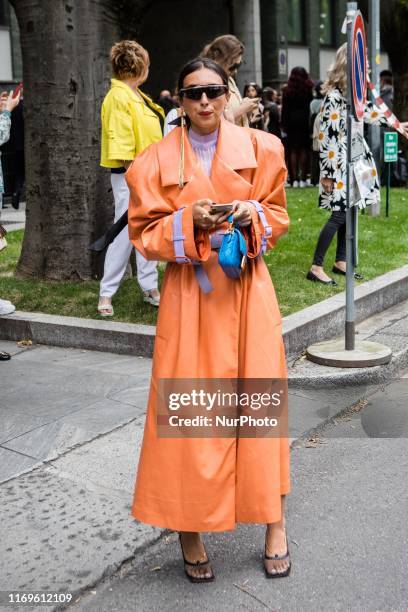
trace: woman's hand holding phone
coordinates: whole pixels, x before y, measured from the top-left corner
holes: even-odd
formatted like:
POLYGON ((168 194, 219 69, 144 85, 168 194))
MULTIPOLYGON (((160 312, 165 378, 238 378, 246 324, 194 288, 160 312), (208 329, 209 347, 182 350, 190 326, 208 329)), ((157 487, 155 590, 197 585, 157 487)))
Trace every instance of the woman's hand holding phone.
POLYGON ((235 200, 231 204, 221 205, 213 204, 212 209, 214 215, 217 210, 217 206, 221 211, 225 209, 225 212, 221 212, 221 216, 217 216, 216 225, 219 225, 227 221, 231 214, 233 215, 233 222, 238 224, 242 227, 245 227, 251 224, 252 220, 251 213, 251 209, 249 203, 244 201, 235 200))
POLYGON ((204 199, 196 202, 193 206, 193 222, 195 226, 203 229, 208 230, 225 223, 232 214, 233 216, 233 222, 238 224, 242 227, 249 226, 252 221, 250 204, 247 202, 236 200, 229 204, 217 204, 208 199, 204 199))
POLYGON ((251 205, 247 202, 237 200, 233 202, 234 207, 233 208, 233 222, 237 224, 242 227, 246 227, 250 225, 252 221, 251 212, 251 205))
MULTIPOLYGON (((194 226, 198 227, 201 229, 208 230, 213 228, 220 223, 220 218, 224 217, 224 213, 220 212, 214 214, 210 212, 213 202, 209 199, 203 199, 199 200, 193 204, 193 220, 194 226)), ((226 212, 227 216, 231 213, 227 213, 226 212)))

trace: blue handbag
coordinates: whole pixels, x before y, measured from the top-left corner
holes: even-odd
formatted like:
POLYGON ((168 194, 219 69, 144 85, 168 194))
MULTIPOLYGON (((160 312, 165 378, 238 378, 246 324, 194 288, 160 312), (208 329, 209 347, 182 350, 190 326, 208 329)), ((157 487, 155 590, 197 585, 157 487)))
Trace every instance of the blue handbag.
POLYGON ((239 278, 243 269, 245 268, 247 257, 247 245, 242 233, 238 228, 233 226, 232 215, 228 219, 230 226, 224 236, 219 250, 218 261, 224 272, 229 277, 235 279, 239 278))

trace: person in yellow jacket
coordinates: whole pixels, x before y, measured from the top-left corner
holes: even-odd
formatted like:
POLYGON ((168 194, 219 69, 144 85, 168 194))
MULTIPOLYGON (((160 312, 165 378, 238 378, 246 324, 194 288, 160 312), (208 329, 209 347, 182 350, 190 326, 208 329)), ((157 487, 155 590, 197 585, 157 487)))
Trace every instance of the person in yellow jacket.
MULTIPOLYGON (((110 57, 114 78, 111 79, 111 87, 103 102, 101 112, 102 131, 101 146, 101 166, 111 169, 111 181, 115 206, 115 223, 127 209, 129 202, 129 191, 125 178, 125 172, 135 157, 151 144, 162 139, 163 110, 139 89, 140 85, 146 81, 149 70, 149 56, 147 51, 135 41, 126 40, 115 44, 110 51, 110 57)), ((105 316, 113 316, 112 299, 118 288, 126 268, 133 245, 129 240, 127 227, 125 227, 108 248, 105 259, 104 273, 100 286, 98 313, 105 316)), ((158 287, 157 262, 147 260, 136 250, 138 282, 144 294, 144 300, 155 306, 159 306, 160 298, 158 287)))

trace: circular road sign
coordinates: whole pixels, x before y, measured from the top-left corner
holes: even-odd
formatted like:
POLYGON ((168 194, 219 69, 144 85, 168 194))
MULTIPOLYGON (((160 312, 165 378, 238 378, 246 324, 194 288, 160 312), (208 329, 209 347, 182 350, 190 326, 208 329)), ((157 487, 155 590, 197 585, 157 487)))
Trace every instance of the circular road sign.
POLYGON ((364 23, 361 13, 357 11, 352 27, 351 70, 352 96, 354 112, 357 119, 362 120, 366 103, 367 89, 367 64, 366 43, 364 23))

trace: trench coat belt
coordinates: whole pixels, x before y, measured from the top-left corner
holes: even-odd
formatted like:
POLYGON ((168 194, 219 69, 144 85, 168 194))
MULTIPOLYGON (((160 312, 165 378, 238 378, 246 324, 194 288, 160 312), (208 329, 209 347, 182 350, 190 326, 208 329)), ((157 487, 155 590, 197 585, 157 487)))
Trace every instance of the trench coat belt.
MULTIPOLYGON (((182 218, 184 206, 173 214, 173 240, 175 259, 177 264, 184 264, 188 263, 193 264, 195 275, 201 289, 205 294, 209 293, 214 289, 204 268, 200 262, 189 259, 185 254, 184 247, 184 243, 185 237, 182 231, 182 218)), ((210 234, 211 250, 217 250, 220 248, 225 232, 217 231, 210 234)))
MULTIPOLYGON (((200 262, 193 262, 195 275, 201 289, 205 293, 209 293, 214 289, 209 279, 207 274, 200 262)), ((210 234, 211 249, 215 251, 219 250, 225 233, 221 231, 217 231, 210 234)))
POLYGON ((210 234, 210 238, 211 248, 213 250, 219 250, 220 247, 224 236, 226 232, 220 231, 216 231, 210 234))

